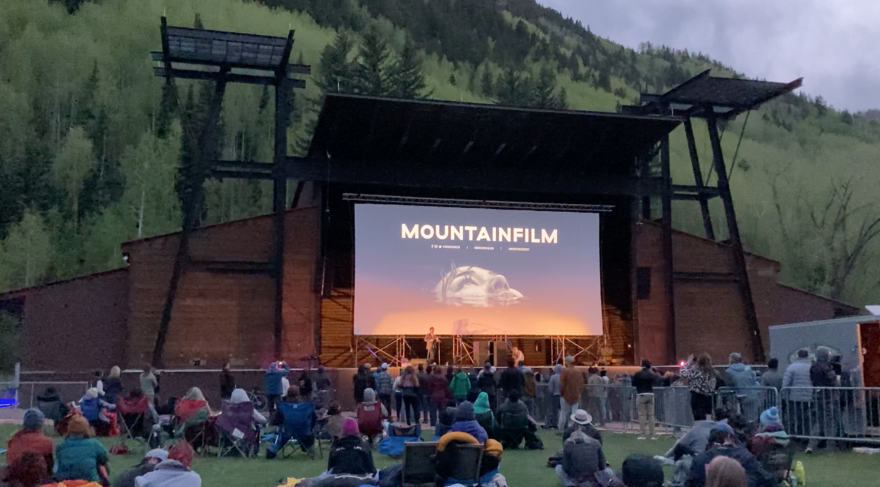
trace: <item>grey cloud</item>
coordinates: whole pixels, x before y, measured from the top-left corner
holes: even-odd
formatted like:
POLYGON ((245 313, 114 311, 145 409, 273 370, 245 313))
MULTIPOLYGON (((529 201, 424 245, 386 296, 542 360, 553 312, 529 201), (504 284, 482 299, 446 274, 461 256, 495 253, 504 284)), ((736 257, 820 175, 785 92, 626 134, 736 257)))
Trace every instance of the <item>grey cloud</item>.
POLYGON ((820 95, 836 107, 855 111, 880 107, 880 61, 875 54, 880 42, 880 3, 873 0, 824 1, 820 0, 538 0, 543 4, 581 21, 597 34, 632 48, 645 41, 704 53, 749 76, 776 81, 789 81, 804 76, 804 90, 813 96, 820 95))

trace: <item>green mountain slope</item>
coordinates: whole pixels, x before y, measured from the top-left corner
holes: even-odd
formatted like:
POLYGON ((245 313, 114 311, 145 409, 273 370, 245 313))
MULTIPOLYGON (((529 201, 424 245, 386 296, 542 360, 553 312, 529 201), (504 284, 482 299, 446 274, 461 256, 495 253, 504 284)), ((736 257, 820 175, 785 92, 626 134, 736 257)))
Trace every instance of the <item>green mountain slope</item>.
MULTIPOLYGON (((530 0, 185 0, 95 1, 0 0, 0 229, 0 291, 122 265, 119 244, 125 240, 172 231, 179 227, 178 169, 186 157, 186 128, 172 108, 177 102, 196 117, 204 93, 199 84, 181 82, 174 97, 152 73, 149 52, 159 47, 159 17, 166 12, 171 25, 193 25, 196 20, 207 28, 284 36, 290 27, 297 32, 292 59, 315 66, 314 78, 295 100, 290 140, 307 140, 328 62, 321 65, 323 51, 343 31, 360 44, 364 32, 373 31, 388 44, 392 59, 400 56, 407 42, 420 51, 427 90, 432 98, 487 103, 504 100, 533 105, 542 88, 574 109, 609 110, 635 102, 640 91, 660 92, 709 67, 714 75, 740 76, 704 55, 646 45, 637 52, 591 34, 584 26, 530 0), (525 92, 513 98, 504 80, 518 79, 525 92)), ((880 244, 876 189, 880 179, 880 123, 827 107, 821 99, 792 94, 724 126, 723 145, 730 163, 743 130, 731 183, 747 248, 782 261, 785 282, 860 304, 870 302, 880 288, 875 272, 880 244)), ((233 86, 228 89, 222 119, 221 155, 227 159, 267 160, 271 159, 271 93, 254 87, 233 86)), ((271 206, 269 184, 241 181, 209 182, 203 224, 266 213, 271 206)), ((694 181, 683 135, 674 134, 672 148, 675 181, 686 185, 694 181)), ((696 204, 676 203, 676 226, 699 235, 702 226, 696 204)), ((704 175, 709 173, 709 150, 705 127, 695 124, 704 175)), ((332 84, 342 91, 365 90, 344 75, 332 84)), ((723 227, 723 211, 712 206, 717 228, 723 227)), ((346 53, 349 63, 359 56, 355 47, 346 53)))

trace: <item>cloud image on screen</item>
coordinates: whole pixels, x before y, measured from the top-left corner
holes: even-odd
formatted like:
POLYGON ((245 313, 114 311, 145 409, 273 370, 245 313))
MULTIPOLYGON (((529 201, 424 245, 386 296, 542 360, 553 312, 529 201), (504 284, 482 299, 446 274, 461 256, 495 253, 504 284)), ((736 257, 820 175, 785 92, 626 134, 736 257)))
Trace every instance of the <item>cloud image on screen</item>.
POLYGON ((490 307, 498 305, 504 306, 515 304, 524 298, 523 294, 515 289, 511 288, 506 277, 491 270, 476 266, 457 266, 453 263, 450 270, 444 274, 434 288, 433 291, 438 302, 458 306, 490 307))

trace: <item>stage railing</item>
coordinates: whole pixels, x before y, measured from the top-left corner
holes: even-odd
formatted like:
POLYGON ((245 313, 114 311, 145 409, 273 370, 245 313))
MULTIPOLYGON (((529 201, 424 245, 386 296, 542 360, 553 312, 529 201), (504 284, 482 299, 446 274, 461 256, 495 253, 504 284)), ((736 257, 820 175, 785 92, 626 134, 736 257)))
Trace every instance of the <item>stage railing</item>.
MULTIPOLYGON (((21 409, 37 408, 38 404, 37 397, 43 393, 47 387, 51 387, 55 388, 62 402, 66 403, 80 400, 88 388, 89 382, 58 382, 41 381, 37 382, 19 382, 17 385, 17 398, 18 402, 17 407, 21 409)), ((0 388, 7 390, 14 387, 14 383, 11 382, 7 383, 0 383, 0 388)))

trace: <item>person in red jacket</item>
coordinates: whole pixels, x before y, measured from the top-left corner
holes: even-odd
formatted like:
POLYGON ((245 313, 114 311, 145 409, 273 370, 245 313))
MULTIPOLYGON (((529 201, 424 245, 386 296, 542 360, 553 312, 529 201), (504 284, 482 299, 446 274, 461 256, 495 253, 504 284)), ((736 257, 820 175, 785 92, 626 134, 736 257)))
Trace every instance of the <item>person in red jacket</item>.
POLYGON ((42 412, 36 409, 30 409, 25 414, 23 424, 23 428, 14 434, 8 442, 6 456, 7 462, 10 466, 27 453, 33 453, 44 458, 48 470, 44 473, 50 477, 54 464, 53 452, 54 448, 53 441, 42 433, 42 429, 45 417, 42 412))

